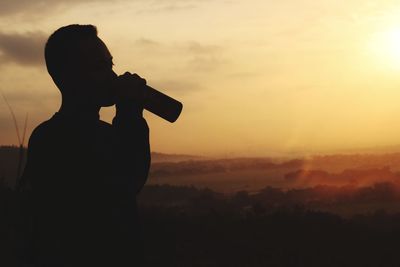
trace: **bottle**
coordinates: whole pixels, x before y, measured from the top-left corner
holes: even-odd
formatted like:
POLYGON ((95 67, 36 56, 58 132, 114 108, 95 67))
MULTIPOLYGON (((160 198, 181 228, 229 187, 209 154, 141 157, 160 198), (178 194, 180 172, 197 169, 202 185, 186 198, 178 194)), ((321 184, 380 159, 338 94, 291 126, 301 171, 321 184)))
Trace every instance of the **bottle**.
POLYGON ((144 104, 144 108, 149 111, 172 123, 176 121, 180 115, 183 107, 182 103, 174 99, 147 85, 146 84, 147 89, 145 93, 144 104))

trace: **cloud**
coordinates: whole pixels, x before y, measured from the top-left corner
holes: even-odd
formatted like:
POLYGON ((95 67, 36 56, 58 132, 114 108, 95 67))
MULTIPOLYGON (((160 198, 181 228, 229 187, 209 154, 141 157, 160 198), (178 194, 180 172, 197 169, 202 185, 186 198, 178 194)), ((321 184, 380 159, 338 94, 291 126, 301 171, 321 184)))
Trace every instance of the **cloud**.
MULTIPOLYGON (((111 1, 107 0, 44 0, 40 1, 24 0, 2 0, 0 3, 0 16, 6 16, 26 14, 34 15, 38 14, 42 15, 43 13, 60 9, 62 7, 63 9, 83 4, 106 3, 110 3, 115 6, 116 3, 121 2, 140 2, 142 1, 114 0, 111 1)), ((156 0, 146 2, 146 7, 137 11, 138 13, 157 12, 166 12, 178 10, 195 8, 200 2, 204 2, 206 1, 182 0, 170 0, 166 1, 156 0)))
POLYGON ((109 2, 105 0, 44 0, 40 1, 24 0, 17 0, 19 1, 11 0, 2 0, 0 3, 0 15, 7 16, 5 15, 25 14, 29 13, 36 12, 43 14, 43 11, 47 11, 56 9, 62 6, 87 3, 100 2, 109 2))
POLYGON ((194 54, 201 55, 211 54, 215 54, 219 53, 223 51, 223 47, 216 45, 208 45, 202 44, 198 42, 189 42, 186 46, 187 51, 194 54))
POLYGON ((224 47, 216 45, 209 45, 201 44, 197 42, 191 42, 184 45, 183 49, 188 54, 189 58, 187 62, 187 66, 191 69, 198 72, 207 72, 214 71, 222 65, 228 62, 224 55, 224 47))
POLYGON ((9 62, 18 63, 16 64, 34 66, 43 64, 44 60, 44 57, 43 53, 44 49, 44 45, 47 39, 47 35, 42 32, 30 32, 22 34, 20 33, 8 33, 0 32, 0 55, 2 63, 9 62))
POLYGON ((239 80, 251 78, 258 77, 262 75, 262 73, 258 71, 243 71, 241 72, 235 72, 227 74, 226 77, 230 79, 241 79, 239 80))
MULTIPOLYGON (((53 101, 59 98, 59 94, 56 88, 54 91, 46 91, 30 88, 31 89, 19 90, 0 90, 5 96, 10 105, 14 108, 23 106, 32 103, 38 104, 40 103, 44 103, 49 101, 53 101)), ((0 99, 0 104, 4 104, 2 96, 0 99)))
POLYGON ((140 9, 136 11, 136 13, 141 14, 151 13, 152 14, 157 13, 168 12, 172 12, 184 10, 195 9, 197 6, 198 2, 194 1, 193 0, 190 4, 190 1, 182 1, 176 0, 163 3, 165 2, 159 1, 153 2, 152 5, 151 5, 146 8, 140 9))
POLYGON ((135 44, 143 48, 152 48, 157 47, 161 45, 160 43, 154 40, 145 38, 141 38, 136 40, 135 44))
POLYGON ((17 13, 19 13, 19 11, 22 11, 30 8, 31 7, 40 3, 40 1, 21 0, 19 1, 8 0, 4 0, 0 2, 0 15, 7 15, 17 13))
MULTIPOLYGON (((138 48, 152 51, 181 57, 185 59, 188 67, 196 71, 213 71, 226 61, 223 57, 224 47, 211 44, 204 44, 193 41, 174 44, 166 44, 152 39, 140 38, 135 43, 138 48)), ((38 66, 44 64, 44 46, 47 39, 48 35, 40 31, 35 32, 17 33, 10 33, 0 32, 0 64, 13 63, 25 66, 38 66)))
POLYGON ((226 57, 226 52, 228 48, 220 45, 203 43, 195 41, 188 41, 170 44, 147 38, 140 38, 135 41, 136 48, 143 50, 143 53, 150 53, 153 55, 157 55, 164 58, 171 57, 174 59, 180 59, 186 63, 184 67, 196 72, 207 72, 214 71, 222 65, 226 64, 229 61, 226 57))
POLYGON ((182 95, 186 94, 190 92, 197 91, 203 89, 201 85, 197 83, 192 81, 180 80, 179 81, 175 80, 155 80, 151 86, 153 86, 159 90, 165 93, 166 92, 171 92, 175 94, 182 95))

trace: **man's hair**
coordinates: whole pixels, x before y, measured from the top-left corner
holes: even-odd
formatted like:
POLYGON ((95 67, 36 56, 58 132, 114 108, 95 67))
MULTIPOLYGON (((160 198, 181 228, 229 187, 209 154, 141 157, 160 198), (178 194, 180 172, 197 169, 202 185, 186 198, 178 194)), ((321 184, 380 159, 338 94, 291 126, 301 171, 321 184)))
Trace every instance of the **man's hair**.
POLYGON ((53 79, 53 80, 60 89, 61 78, 61 74, 67 70, 70 65, 72 60, 74 56, 73 54, 77 52, 82 41, 89 39, 97 39, 97 28, 93 25, 85 25, 74 24, 62 27, 55 31, 49 38, 45 46, 45 59, 48 72, 53 79))

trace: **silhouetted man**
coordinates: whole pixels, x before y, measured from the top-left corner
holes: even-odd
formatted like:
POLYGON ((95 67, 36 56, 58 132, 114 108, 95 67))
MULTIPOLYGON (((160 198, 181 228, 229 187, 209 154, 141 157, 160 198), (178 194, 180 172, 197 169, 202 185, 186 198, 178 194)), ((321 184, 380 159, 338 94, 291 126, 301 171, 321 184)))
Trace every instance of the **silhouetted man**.
POLYGON ((142 258, 140 236, 136 212, 136 195, 144 185, 147 178, 150 162, 149 129, 142 115, 146 81, 135 74, 126 73, 118 77, 113 70, 112 57, 105 44, 97 36, 97 29, 91 25, 69 25, 59 29, 50 36, 45 47, 45 58, 48 71, 63 96, 61 107, 52 117, 35 128, 29 140, 27 164, 22 179, 25 184, 30 184, 33 195, 33 258, 38 266, 137 266, 142 258), (111 125, 99 119, 99 110, 103 107, 115 105, 116 113, 111 125), (127 89, 136 92, 128 98, 124 96, 127 89))

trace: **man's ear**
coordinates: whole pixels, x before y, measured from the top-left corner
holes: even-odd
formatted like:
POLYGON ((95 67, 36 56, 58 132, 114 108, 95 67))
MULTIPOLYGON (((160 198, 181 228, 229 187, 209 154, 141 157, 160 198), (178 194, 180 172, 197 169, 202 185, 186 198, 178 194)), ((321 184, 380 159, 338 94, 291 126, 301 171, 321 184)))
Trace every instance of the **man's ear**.
POLYGON ((77 77, 72 73, 68 71, 69 72, 65 71, 58 75, 58 77, 54 77, 53 79, 55 83, 62 93, 68 94, 72 94, 74 93, 73 90, 79 85, 77 81, 77 77))

